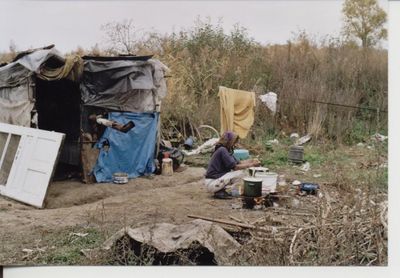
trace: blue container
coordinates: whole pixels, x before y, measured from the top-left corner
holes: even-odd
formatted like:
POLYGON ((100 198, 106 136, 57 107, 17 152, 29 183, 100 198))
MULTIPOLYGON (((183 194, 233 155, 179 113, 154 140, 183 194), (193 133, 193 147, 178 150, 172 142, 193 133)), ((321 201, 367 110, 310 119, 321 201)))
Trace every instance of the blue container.
POLYGON ((249 158, 249 151, 245 149, 238 149, 234 150, 233 156, 238 160, 245 160, 249 158))
POLYGON ((194 141, 192 136, 191 136, 185 140, 184 145, 185 149, 188 150, 193 148, 194 141))

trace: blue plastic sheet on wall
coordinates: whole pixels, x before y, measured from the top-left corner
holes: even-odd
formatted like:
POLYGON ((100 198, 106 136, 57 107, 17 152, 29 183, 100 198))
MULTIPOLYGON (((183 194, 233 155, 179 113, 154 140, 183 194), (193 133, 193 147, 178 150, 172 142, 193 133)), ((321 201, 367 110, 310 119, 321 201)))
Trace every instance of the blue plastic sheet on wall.
POLYGON ((132 120, 135 124, 135 127, 126 133, 115 130, 111 128, 107 128, 97 144, 97 146, 100 150, 99 156, 93 170, 97 182, 111 182, 113 174, 117 172, 122 172, 127 173, 129 178, 134 178, 143 175, 148 175, 154 172, 155 168, 154 161, 154 155, 156 143, 157 125, 159 116, 158 113, 142 113, 120 112, 110 112, 109 119, 125 124, 132 120), (105 143, 109 144, 109 148, 103 147, 105 143))

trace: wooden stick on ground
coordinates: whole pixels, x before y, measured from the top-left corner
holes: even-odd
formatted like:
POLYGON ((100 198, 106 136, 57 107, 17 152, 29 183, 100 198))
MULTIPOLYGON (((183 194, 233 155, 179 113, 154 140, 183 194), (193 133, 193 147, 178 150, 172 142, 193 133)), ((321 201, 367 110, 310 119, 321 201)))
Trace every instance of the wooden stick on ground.
POLYGON ((227 220, 219 219, 217 219, 206 217, 194 215, 188 215, 189 218, 192 218, 205 220, 218 223, 229 225, 231 225, 244 228, 252 229, 256 228, 254 225, 244 224, 231 221, 227 220))
POLYGON ((240 219, 233 216, 229 216, 230 218, 240 223, 243 223, 244 221, 240 219))

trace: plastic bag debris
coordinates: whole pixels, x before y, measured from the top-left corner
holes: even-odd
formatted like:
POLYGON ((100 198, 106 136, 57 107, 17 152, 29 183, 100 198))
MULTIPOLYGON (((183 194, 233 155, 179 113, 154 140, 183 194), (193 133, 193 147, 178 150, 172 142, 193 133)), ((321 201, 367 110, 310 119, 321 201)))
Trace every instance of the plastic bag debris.
POLYGON ((302 145, 310 141, 312 137, 310 136, 312 135, 308 134, 302 137, 297 140, 297 145, 302 145))
POLYGON ((304 172, 306 172, 310 170, 310 164, 311 163, 307 162, 303 164, 300 170, 304 172))
POLYGON ((268 92, 267 94, 261 95, 260 94, 259 98, 263 104, 265 104, 270 111, 274 114, 276 113, 277 104, 276 106, 277 100, 277 94, 273 92, 268 92))

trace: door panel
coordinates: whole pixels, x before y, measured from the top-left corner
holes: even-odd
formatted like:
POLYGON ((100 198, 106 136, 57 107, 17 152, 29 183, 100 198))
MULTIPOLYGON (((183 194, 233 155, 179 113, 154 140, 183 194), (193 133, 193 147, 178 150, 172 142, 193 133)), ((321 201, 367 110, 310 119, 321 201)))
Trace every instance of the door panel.
POLYGON ((0 133, 4 133, 11 134, 10 139, 8 144, 4 144, 3 151, 0 155, 8 158, 7 162, 12 161, 11 170, 6 167, 11 163, 0 165, 0 170, 3 176, 7 176, 6 181, 0 179, 0 194, 37 207, 43 207, 43 203, 46 195, 48 186, 55 166, 57 162, 59 152, 65 135, 61 133, 47 131, 0 123, 0 133), (13 149, 17 143, 16 151, 13 149))

